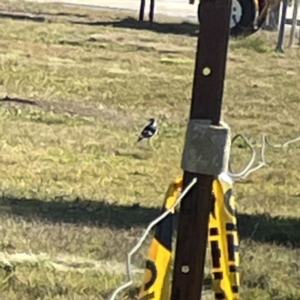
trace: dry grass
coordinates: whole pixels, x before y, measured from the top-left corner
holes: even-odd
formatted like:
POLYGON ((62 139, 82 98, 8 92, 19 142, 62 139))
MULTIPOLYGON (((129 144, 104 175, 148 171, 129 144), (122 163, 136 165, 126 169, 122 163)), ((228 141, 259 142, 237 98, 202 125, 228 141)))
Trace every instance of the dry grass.
MULTIPOLYGON (((124 280, 124 266, 125 256, 149 221, 158 215, 167 185, 180 173, 180 160, 189 109, 194 62, 195 28, 191 25, 170 24, 175 20, 167 19, 168 25, 156 24, 152 30, 140 30, 115 26, 90 26, 73 22, 119 21, 126 17, 119 13, 96 12, 52 6, 20 4, 17 9, 42 14, 49 22, 39 22, 0 18, 0 95, 31 100, 35 102, 2 101, 0 107, 0 146, 1 150, 0 165, 1 198, 0 205, 1 243, 0 298, 5 300, 28 299, 103 299, 124 280), (160 129, 152 150, 145 145, 136 146, 135 142, 139 131, 149 117, 158 118, 160 129), (69 13, 64 15, 56 15, 57 11, 69 13), (182 34, 171 34, 176 28, 182 34)), ((248 180, 236 183, 235 188, 239 208, 242 266, 242 300, 300 300, 299 250, 300 242, 299 174, 297 161, 300 157, 299 145, 293 144, 286 151, 268 149, 266 154, 268 167, 250 176, 248 180)), ((284 54, 274 53, 276 35, 260 32, 245 40, 230 42, 223 114, 224 118, 231 126, 234 133, 242 132, 258 143, 261 132, 269 133, 273 142, 281 142, 299 135, 299 114, 300 92, 299 88, 300 62, 298 49, 289 50, 284 54)), ((250 155, 245 148, 240 149, 237 142, 233 151, 235 169, 241 168, 247 161, 250 155)), ((138 271, 143 265, 147 248, 146 245, 133 261, 137 267, 137 286, 142 278, 138 271)), ((1 1, 0 8, 15 10, 17 5, 1 1)), ((118 23, 128 27, 138 25, 132 21, 118 23)), ((209 258, 206 272, 209 277, 209 258)))

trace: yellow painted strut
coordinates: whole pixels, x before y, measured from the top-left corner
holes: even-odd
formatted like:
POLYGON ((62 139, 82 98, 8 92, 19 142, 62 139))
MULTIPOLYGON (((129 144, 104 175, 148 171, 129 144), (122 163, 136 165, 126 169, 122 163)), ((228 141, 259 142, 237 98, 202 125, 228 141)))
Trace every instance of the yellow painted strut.
MULTIPOLYGON (((208 240, 211 252, 212 266, 212 289, 214 292, 216 300, 234 300, 239 299, 239 291, 240 279, 238 270, 239 262, 239 244, 237 232, 237 225, 235 201, 232 191, 233 184, 230 178, 223 172, 213 183, 212 194, 214 205, 210 215, 209 224, 208 240)), ((170 289, 170 278, 169 278, 172 255, 172 243, 174 210, 168 216, 157 225, 154 237, 150 246, 143 279, 143 283, 139 295, 139 300, 144 300, 148 299, 157 300, 168 300, 170 289)), ((182 188, 183 177, 179 176, 170 185, 167 191, 162 209, 162 213, 174 204, 182 188)))

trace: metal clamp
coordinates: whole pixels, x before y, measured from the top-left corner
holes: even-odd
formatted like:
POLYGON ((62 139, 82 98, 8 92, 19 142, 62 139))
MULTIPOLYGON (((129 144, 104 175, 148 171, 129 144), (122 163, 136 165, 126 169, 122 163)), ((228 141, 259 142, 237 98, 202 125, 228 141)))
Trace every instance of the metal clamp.
POLYGON ((226 149, 228 144, 229 133, 229 128, 221 125, 217 126, 211 125, 211 120, 204 120, 194 119, 189 121, 185 138, 185 143, 182 157, 181 166, 183 170, 193 173, 218 176, 226 167, 228 156, 226 149))

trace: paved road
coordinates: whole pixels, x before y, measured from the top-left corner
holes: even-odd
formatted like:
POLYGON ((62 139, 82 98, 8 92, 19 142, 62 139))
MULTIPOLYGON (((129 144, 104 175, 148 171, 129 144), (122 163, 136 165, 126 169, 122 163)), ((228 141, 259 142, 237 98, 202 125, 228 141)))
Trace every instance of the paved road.
MULTIPOLYGON (((97 9, 118 9, 138 12, 140 3, 140 0, 24 0, 29 2, 50 3, 56 2, 57 3, 62 3, 67 5, 86 6, 97 9)), ((156 0, 155 14, 160 14, 164 15, 181 17, 185 19, 197 20, 197 5, 192 5, 188 4, 188 0, 156 0)), ((149 0, 146 0, 146 8, 145 13, 147 16, 149 9, 149 0)))

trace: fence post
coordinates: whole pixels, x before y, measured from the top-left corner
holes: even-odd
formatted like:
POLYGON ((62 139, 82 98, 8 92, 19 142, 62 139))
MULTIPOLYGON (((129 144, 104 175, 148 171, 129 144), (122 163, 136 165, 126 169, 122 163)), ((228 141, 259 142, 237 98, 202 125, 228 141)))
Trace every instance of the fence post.
MULTIPOLYGON (((198 162, 187 159, 194 155, 194 160, 199 160, 199 152, 205 152, 210 143, 206 144, 198 143, 190 144, 201 136, 201 132, 194 133, 191 128, 198 121, 207 121, 214 125, 219 125, 222 103, 228 43, 230 30, 229 26, 231 12, 232 0, 201 0, 197 10, 201 24, 198 40, 194 76, 190 116, 182 159, 182 167, 184 171, 183 189, 196 177, 198 181, 180 205, 179 218, 175 260, 171 296, 171 300, 197 300, 201 299, 205 259, 207 244, 209 215, 213 207, 212 190, 212 182, 217 174, 208 173, 192 170, 198 162), (187 143, 188 137, 192 139, 187 143)), ((214 160, 205 160, 209 165, 214 160)))
POLYGON ((280 52, 284 52, 283 49, 284 31, 285 29, 286 15, 288 4, 288 0, 283 0, 282 6, 282 10, 281 17, 280 26, 278 36, 278 41, 276 47, 276 51, 280 52))
POLYGON ((294 38, 295 36, 295 32, 297 25, 298 6, 298 0, 294 0, 293 14, 292 21, 292 25, 290 35, 289 43, 288 47, 292 47, 294 38))

